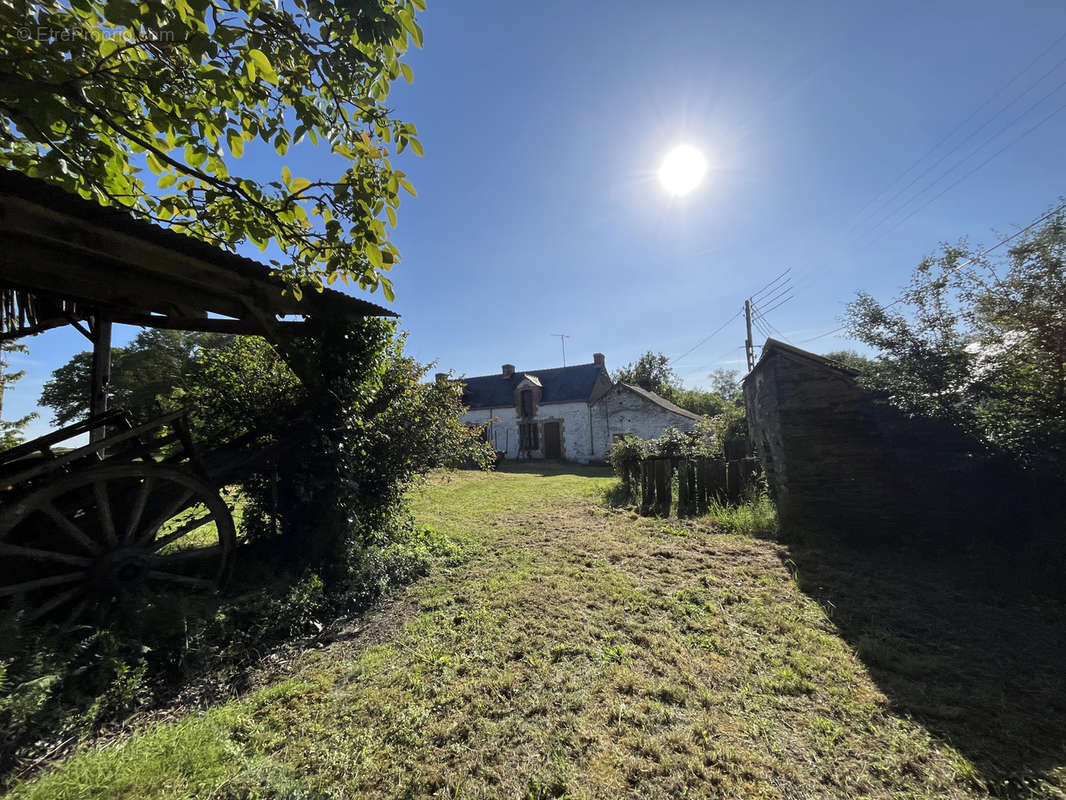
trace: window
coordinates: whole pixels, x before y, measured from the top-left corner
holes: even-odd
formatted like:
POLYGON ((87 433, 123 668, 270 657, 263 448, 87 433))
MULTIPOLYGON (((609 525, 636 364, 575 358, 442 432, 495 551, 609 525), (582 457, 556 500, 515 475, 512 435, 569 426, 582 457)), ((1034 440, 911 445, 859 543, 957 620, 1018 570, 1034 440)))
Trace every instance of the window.
POLYGON ((522 390, 520 397, 520 414, 524 417, 533 417, 533 394, 532 390, 522 390))
POLYGON ((528 451, 539 449, 539 442, 538 427, 536 423, 523 423, 519 425, 520 441, 520 449, 528 451))

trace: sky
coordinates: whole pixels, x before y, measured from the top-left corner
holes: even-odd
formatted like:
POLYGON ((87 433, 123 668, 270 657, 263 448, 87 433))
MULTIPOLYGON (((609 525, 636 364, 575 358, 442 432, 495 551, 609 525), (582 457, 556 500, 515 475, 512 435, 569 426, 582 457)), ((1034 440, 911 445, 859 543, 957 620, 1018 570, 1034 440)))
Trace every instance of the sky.
MULTIPOLYGON (((402 202, 395 239, 404 259, 392 274, 409 353, 441 370, 474 376, 497 372, 505 362, 530 371, 562 365, 560 334, 565 334, 566 364, 588 363, 600 351, 612 370, 651 350, 666 353, 688 386, 704 385, 711 369, 744 367, 742 303, 788 269, 792 300, 765 314, 779 338, 819 352, 855 347, 838 329, 845 304, 861 289, 885 301, 895 297, 917 263, 943 243, 966 238, 987 247, 1035 220, 1066 194, 1066 2, 741 3, 672 2, 502 3, 497 0, 432 0, 422 16, 425 48, 408 54, 415 82, 397 83, 389 100, 397 118, 416 123, 426 156, 399 156, 419 194, 402 202), (667 151, 681 142, 701 149, 710 165, 704 183, 679 199, 662 191, 655 174, 667 151)), ((31 411, 50 372, 86 346, 78 333, 64 328, 27 340, 31 355, 11 359, 28 374, 3 401, 6 419, 31 411)), ((336 171, 326 154, 306 143, 284 158, 297 176, 336 171)), ((46 432, 52 413, 44 408, 28 435, 46 432)), ((274 178, 282 169, 279 161, 247 166, 274 178)), ((137 328, 116 327, 117 345, 133 337, 137 328)))

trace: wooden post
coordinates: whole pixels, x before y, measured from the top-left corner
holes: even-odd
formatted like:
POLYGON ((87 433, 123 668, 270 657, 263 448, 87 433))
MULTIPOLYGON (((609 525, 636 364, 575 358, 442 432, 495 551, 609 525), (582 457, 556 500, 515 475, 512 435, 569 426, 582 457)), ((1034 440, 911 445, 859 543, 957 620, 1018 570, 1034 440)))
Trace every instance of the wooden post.
POLYGON ((690 461, 686 470, 689 476, 689 512, 693 514, 699 513, 699 506, 696 500, 696 473, 695 464, 690 461))
POLYGON ((652 479, 652 462, 647 458, 640 460, 641 488, 641 507, 642 513, 646 513, 650 508, 654 500, 654 483, 652 479))
POLYGON ((691 472, 691 463, 686 459, 680 459, 677 464, 678 486, 679 491, 678 498, 678 516, 690 515, 692 512, 692 496, 690 480, 691 472))
POLYGON ((751 301, 750 298, 745 301, 744 308, 746 323, 746 333, 747 333, 745 345, 748 370, 749 374, 754 368, 755 362, 754 358, 752 334, 751 301))
POLYGON ((656 501, 657 513, 669 515, 672 502, 672 489, 671 485, 672 471, 672 464, 670 458, 660 458, 655 461, 656 495, 656 501))
MULTIPOLYGON (((93 336, 93 353, 90 400, 90 415, 101 414, 107 410, 107 388, 110 381, 112 325, 110 318, 98 310, 94 317, 93 336)), ((90 431, 90 441, 97 441, 106 437, 106 426, 101 426, 90 431)))

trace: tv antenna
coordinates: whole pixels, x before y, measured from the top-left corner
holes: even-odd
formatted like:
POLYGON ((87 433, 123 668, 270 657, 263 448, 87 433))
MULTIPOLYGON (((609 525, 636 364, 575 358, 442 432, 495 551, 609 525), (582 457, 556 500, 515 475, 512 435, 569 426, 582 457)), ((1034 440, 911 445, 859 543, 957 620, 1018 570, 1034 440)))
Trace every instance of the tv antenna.
POLYGON ((571 336, 564 334, 551 334, 551 336, 556 336, 560 338, 562 348, 562 352, 563 366, 566 367, 565 350, 565 339, 571 336))

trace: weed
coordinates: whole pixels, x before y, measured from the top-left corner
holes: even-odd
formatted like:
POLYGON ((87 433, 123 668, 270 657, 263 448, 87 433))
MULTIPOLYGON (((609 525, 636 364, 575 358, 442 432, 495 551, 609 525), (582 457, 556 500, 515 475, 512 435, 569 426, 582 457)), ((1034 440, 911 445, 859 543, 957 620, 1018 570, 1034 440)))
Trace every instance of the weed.
POLYGON ((709 508, 707 516, 719 527, 727 532, 759 537, 772 537, 778 533, 778 522, 776 510, 768 495, 760 494, 737 505, 724 504, 715 500, 709 508))

